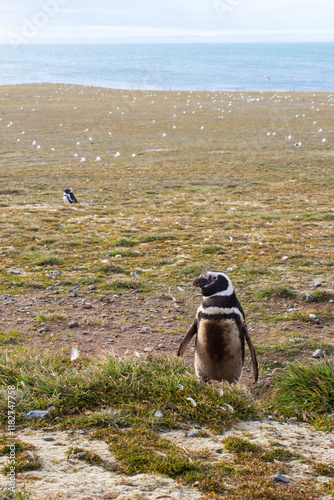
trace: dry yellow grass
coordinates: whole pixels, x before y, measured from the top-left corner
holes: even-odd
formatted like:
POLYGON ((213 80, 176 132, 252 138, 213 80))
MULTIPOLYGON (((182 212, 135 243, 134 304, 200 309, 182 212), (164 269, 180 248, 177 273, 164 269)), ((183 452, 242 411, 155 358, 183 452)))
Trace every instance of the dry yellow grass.
MULTIPOLYGON (((141 288, 151 300, 169 294, 189 305, 178 316, 185 330, 196 308, 193 297, 189 299, 190 281, 200 272, 209 268, 225 271, 230 275, 246 311, 257 344, 271 345, 299 334, 315 342, 333 343, 333 159, 333 96, 329 94, 297 94, 122 91, 65 85, 24 85, 0 88, 0 138, 1 142, 0 169, 1 292, 29 296, 52 285, 61 295, 68 296, 68 290, 78 285, 83 291, 94 282, 99 286, 96 294, 141 288), (70 207, 63 207, 62 194, 65 186, 71 186, 80 203, 70 207), (322 283, 323 299, 311 302, 307 301, 317 283, 322 283), (315 329, 317 321, 322 323, 322 331, 315 329), (289 332, 282 331, 282 324, 289 326, 289 332), (132 275, 135 270, 142 271, 138 277, 132 275)), ((11 329, 10 323, 2 329, 11 329)))

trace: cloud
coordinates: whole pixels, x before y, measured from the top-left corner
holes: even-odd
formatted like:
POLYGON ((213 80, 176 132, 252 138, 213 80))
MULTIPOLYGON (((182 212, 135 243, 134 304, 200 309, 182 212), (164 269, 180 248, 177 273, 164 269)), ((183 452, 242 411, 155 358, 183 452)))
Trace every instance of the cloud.
POLYGON ((124 41, 127 37, 138 41, 164 38, 169 41, 177 40, 219 38, 223 40, 229 37, 249 37, 260 36, 269 38, 276 37, 300 37, 304 40, 312 40, 334 39, 332 24, 334 16, 334 0, 270 0, 266 2, 262 0, 173 0, 166 1, 148 0, 123 0, 121 5, 114 0, 96 0, 94 4, 89 0, 11 0, 11 2, 0 0, 0 7, 2 14, 0 20, 0 43, 6 43, 10 35, 19 36, 29 23, 38 28, 34 37, 30 37, 32 43, 60 43, 75 42, 80 43, 124 41), (59 7, 45 20, 47 5, 59 7))

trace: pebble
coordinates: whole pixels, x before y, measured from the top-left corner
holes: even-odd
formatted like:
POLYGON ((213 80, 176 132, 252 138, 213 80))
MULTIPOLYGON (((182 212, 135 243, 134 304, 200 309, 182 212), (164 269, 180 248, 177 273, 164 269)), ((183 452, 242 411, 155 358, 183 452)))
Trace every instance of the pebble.
POLYGON ((164 416, 161 411, 158 411, 154 414, 155 418, 163 418, 164 416))
POLYGON ((166 348, 165 344, 162 344, 162 343, 158 345, 159 350, 160 349, 162 349, 166 348))
POLYGON ((55 438, 54 438, 50 436, 48 437, 43 438, 44 441, 49 442, 54 442, 55 440, 55 438))
POLYGON ((274 480, 277 482, 285 483, 286 484, 290 483, 290 480, 285 476, 281 474, 277 474, 274 476, 274 480))
POLYGON ((90 309, 92 308, 92 304, 88 302, 87 302, 83 304, 83 308, 86 309, 90 309))
POLYGON ((187 438, 192 438, 197 437, 197 433, 195 432, 191 432, 187 434, 186 437, 187 438))
POLYGON ((44 419, 49 417, 50 415, 49 411, 35 410, 33 411, 31 411, 27 414, 22 417, 28 420, 33 419, 34 419, 35 422, 40 421, 44 419))
POLYGON ((71 321, 68 325, 69 328, 75 328, 79 327, 79 323, 76 321, 71 321))
POLYGON ((325 357, 324 351, 321 349, 317 349, 312 355, 313 358, 318 358, 316 359, 323 358, 325 357))

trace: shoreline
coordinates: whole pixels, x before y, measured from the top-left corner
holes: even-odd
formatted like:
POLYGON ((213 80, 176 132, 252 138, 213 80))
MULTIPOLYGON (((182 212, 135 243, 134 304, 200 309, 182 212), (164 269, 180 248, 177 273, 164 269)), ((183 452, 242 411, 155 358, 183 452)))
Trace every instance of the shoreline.
POLYGON ((232 93, 264 94, 265 95, 274 93, 289 94, 293 94, 295 95, 300 94, 304 95, 317 94, 317 95, 322 94, 334 93, 334 90, 320 90, 316 91, 310 90, 305 91, 293 90, 259 90, 237 89, 233 90, 229 89, 223 90, 198 89, 171 89, 163 88, 165 89, 145 88, 136 88, 114 87, 116 86, 110 87, 102 85, 62 82, 35 82, 31 83, 28 82, 24 83, 18 83, 0 84, 0 89, 7 87, 11 87, 16 88, 20 87, 49 86, 63 86, 80 87, 90 89, 96 89, 112 91, 142 92, 177 93, 177 92, 184 93, 204 92, 225 94, 232 93))

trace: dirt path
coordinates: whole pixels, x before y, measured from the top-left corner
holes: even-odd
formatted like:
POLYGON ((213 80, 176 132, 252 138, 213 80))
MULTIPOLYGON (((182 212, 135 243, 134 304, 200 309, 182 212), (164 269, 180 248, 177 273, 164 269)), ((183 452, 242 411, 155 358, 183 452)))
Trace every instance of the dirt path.
MULTIPOLYGON (((18 433, 17 438, 35 446, 34 452, 41 458, 42 469, 18 474, 17 481, 18 488, 26 488, 34 500, 67 499, 77 500, 92 499, 118 499, 122 500, 136 498, 157 500, 165 498, 195 500, 203 498, 196 487, 184 486, 168 478, 150 474, 141 474, 133 476, 126 476, 117 472, 117 464, 106 443, 98 440, 90 440, 89 433, 81 434, 75 431, 61 432, 52 428, 36 431, 29 428, 18 433), (97 454, 102 458, 104 464, 115 469, 113 473, 101 466, 92 465, 75 457, 68 458, 68 450, 72 447, 78 447, 97 454)), ((306 424, 290 423, 283 423, 273 420, 241 422, 223 435, 203 437, 187 438, 185 431, 172 431, 162 434, 174 444, 199 455, 205 450, 210 452, 215 460, 229 460, 231 454, 225 451, 223 444, 226 438, 233 436, 247 437, 250 441, 267 447, 279 441, 281 445, 306 459, 334 465, 334 438, 332 434, 315 431, 312 427, 306 424)), ((309 464, 295 459, 287 476, 293 486, 307 483, 312 479, 319 487, 330 480, 320 475, 316 477, 309 464)), ((0 474, 0 489, 7 485, 7 478, 0 474)), ((0 466, 6 465, 6 457, 1 457, 0 466)))

